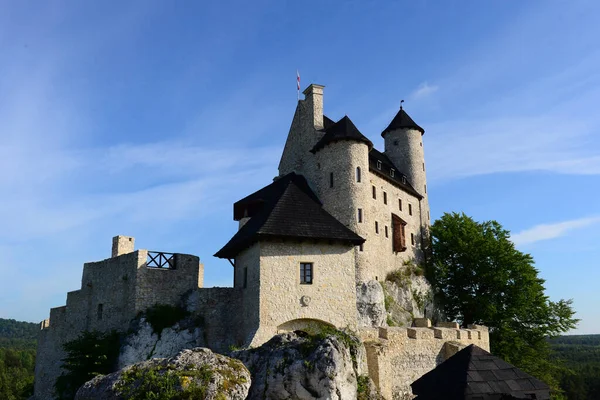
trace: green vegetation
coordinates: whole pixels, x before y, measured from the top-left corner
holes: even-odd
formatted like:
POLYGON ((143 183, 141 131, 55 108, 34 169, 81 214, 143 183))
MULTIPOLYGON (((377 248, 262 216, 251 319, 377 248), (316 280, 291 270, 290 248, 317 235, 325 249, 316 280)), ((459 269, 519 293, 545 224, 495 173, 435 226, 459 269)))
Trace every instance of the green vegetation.
POLYGON ((240 374, 244 367, 240 360, 229 359, 226 368, 214 370, 209 365, 203 365, 198 368, 189 367, 183 370, 176 370, 171 366, 160 365, 150 368, 141 368, 134 366, 123 373, 121 379, 117 384, 116 389, 122 397, 132 400, 183 400, 202 399, 206 397, 209 384, 213 379, 215 373, 219 373, 223 379, 219 387, 220 393, 216 394, 218 398, 226 399, 226 394, 238 385, 246 382, 246 378, 240 374))
POLYGON ((562 336, 549 340, 550 345, 553 352, 552 358, 560 362, 564 363, 565 367, 561 371, 559 376, 560 386, 564 391, 565 396, 570 400, 585 400, 600 399, 600 335, 576 335, 572 336, 562 336))
POLYGON ((164 329, 172 326, 183 319, 189 316, 189 312, 182 308, 164 304, 156 304, 145 311, 146 321, 153 327, 153 331, 160 336, 160 335, 164 329))
POLYGON ((540 278, 531 256, 516 250, 509 238, 509 234, 496 220, 479 223, 464 214, 446 213, 431 226, 432 246, 432 263, 427 269, 428 277, 436 292, 437 300, 447 318, 459 321, 464 327, 468 324, 482 324, 490 327, 491 352, 543 381, 558 390, 560 367, 551 357, 551 350, 547 339, 558 335, 574 328, 577 322, 570 300, 550 301, 544 292, 544 280, 540 278))
POLYGON ((33 388, 37 335, 39 331, 39 325, 34 323, 22 322, 16 321, 12 319, 4 319, 0 318, 0 399, 7 400, 20 400, 29 398, 33 393, 33 388))
POLYGON ((110 373, 115 371, 120 348, 120 334, 115 331, 103 334, 95 331, 91 332, 85 331, 76 339, 66 343, 63 347, 68 356, 63 361, 63 368, 68 371, 62 374, 57 380, 55 387, 57 396, 61 399, 73 399, 75 394, 79 387, 89 380, 96 376, 110 373))
POLYGON ((388 281, 395 283, 398 287, 403 288, 407 287, 410 283, 413 276, 424 276, 424 269, 421 265, 416 265, 413 260, 406 260, 403 264, 405 268, 400 268, 387 274, 386 279, 388 281))

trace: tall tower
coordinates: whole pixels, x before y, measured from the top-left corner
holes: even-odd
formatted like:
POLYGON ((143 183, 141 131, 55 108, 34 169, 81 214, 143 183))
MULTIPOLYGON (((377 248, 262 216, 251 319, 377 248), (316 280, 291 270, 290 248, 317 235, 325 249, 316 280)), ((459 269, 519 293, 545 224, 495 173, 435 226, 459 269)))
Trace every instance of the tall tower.
POLYGON ((417 192, 424 197, 420 202, 420 213, 422 232, 421 231, 423 249, 428 247, 430 218, 427 189, 426 170, 423 142, 424 129, 417 125, 409 115, 405 112, 401 106, 399 111, 389 125, 381 134, 384 139, 385 145, 385 153, 400 171, 405 174, 409 182, 417 192))

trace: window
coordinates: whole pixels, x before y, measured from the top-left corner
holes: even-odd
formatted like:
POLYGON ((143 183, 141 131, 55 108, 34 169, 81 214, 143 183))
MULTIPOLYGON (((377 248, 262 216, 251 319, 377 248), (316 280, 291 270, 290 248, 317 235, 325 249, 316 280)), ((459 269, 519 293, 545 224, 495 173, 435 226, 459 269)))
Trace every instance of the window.
POLYGON ((360 167, 356 167, 356 182, 360 183, 361 181, 361 169, 360 167))
POLYGON ((402 176, 402 180, 401 178, 402 184, 406 184, 406 177, 404 176, 402 176))
POLYGON ((303 284, 312 284, 313 282, 313 263, 300 263, 300 283, 303 284))
POLYGON ((98 320, 102 320, 103 318, 103 304, 98 304, 97 309, 97 318, 98 320))
POLYGON ((376 220, 375 222, 375 231, 378 235, 379 231, 378 223, 376 220))
POLYGON ((424 162, 422 163, 423 167, 423 171, 425 171, 425 166, 424 162))
POLYGON ((421 148, 423 145, 423 143, 421 141, 420 144, 421 148))
POLYGON ((385 192, 383 192, 383 200, 384 204, 387 204, 387 193, 385 192))
POLYGON ((357 217, 358 223, 362 223, 363 221, 362 209, 360 208, 358 208, 357 213, 357 217))
POLYGON ((390 176, 393 177, 395 176, 395 170, 392 168, 390 171, 390 176))
POLYGON ((388 235, 388 227, 386 224, 385 229, 385 236, 386 238, 390 237, 388 235))
POLYGON ((428 210, 427 215, 428 220, 430 220, 430 213, 428 210))
POLYGON ((243 287, 244 289, 247 288, 247 270, 246 266, 243 270, 243 287))
POLYGON ((334 175, 332 171, 330 174, 330 188, 333 188, 334 186, 334 175))
POLYGON ((382 166, 382 162, 378 160, 377 163, 377 169, 380 170, 381 170, 382 166))
POLYGON ((414 235, 415 234, 411 233, 411 245, 415 246, 413 245, 415 245, 415 240, 414 235))
POLYGON ((392 214, 392 232, 393 252, 402 252, 406 250, 405 237, 405 230, 406 222, 402 220, 398 215, 392 214))
POLYGON ((424 192, 427 193, 427 188, 425 183, 424 188, 424 192))
POLYGON ((402 211, 402 201, 400 198, 398 201, 399 209, 399 211, 402 211))
POLYGON ((372 186, 372 193, 373 199, 376 199, 376 187, 374 186, 372 186))
POLYGON ((359 247, 359 251, 361 251, 362 253, 363 249, 363 244, 360 244, 359 247))
POLYGON ((408 205, 409 209, 409 215, 412 215, 412 204, 410 204, 408 205))

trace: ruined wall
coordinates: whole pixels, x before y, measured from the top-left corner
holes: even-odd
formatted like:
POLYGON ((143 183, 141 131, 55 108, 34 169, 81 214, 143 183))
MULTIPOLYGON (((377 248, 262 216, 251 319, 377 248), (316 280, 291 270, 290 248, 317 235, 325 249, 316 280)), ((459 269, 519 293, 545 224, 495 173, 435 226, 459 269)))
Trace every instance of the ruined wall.
POLYGON ((260 328, 254 336, 251 344, 255 346, 264 343, 277 333, 279 326, 297 319, 312 319, 327 322, 339 328, 349 327, 355 329, 357 324, 356 298, 355 291, 354 247, 340 244, 272 242, 263 242, 260 246, 260 328), (313 262, 313 284, 300 284, 300 262, 313 262))
POLYGON ((147 250, 139 250, 96 262, 85 263, 83 269, 81 289, 67 293, 66 306, 51 309, 49 319, 42 322, 37 353, 35 376, 35 395, 37 400, 53 398, 54 382, 61 373, 61 360, 65 355, 62 349, 63 344, 76 338, 82 332, 96 330, 102 332, 113 330, 126 331, 130 322, 139 312, 156 303, 176 305, 183 294, 191 289, 197 289, 202 271, 198 257, 187 255, 175 254, 175 270, 147 268, 147 250))
POLYGON ((386 399, 409 399, 413 397, 410 384, 424 374, 430 371, 465 346, 474 344, 489 352, 489 334, 487 328, 482 326, 470 326, 470 329, 458 329, 457 323, 445 323, 438 327, 431 327, 428 320, 421 319, 415 321, 423 327, 403 328, 361 328, 360 333, 366 349, 369 374, 386 399))
POLYGON ((146 267, 147 250, 139 250, 139 262, 142 263, 137 271, 137 275, 135 299, 136 299, 135 308, 136 312, 141 312, 156 304, 162 304, 177 305, 181 298, 182 294, 190 290, 197 289, 202 285, 203 267, 197 256, 186 254, 174 254, 174 269, 162 268, 156 268, 146 267))

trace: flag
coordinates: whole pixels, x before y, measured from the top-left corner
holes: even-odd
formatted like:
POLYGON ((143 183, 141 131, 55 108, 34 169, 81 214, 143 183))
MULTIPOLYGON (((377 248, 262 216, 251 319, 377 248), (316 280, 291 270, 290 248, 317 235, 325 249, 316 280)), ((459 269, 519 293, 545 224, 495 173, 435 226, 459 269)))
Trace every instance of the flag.
POLYGON ((297 89, 299 92, 300 88, 300 76, 298 70, 297 71, 297 89))

